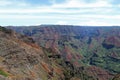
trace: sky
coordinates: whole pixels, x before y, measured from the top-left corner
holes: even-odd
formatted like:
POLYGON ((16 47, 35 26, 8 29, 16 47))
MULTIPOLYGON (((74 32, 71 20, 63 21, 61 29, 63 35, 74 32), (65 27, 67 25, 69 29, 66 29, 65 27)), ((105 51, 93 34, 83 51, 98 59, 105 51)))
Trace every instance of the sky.
POLYGON ((91 26, 120 26, 120 0, 0 0, 0 25, 5 26, 10 26, 15 25, 13 26, 33 25, 50 24, 68 25, 74 25, 91 26))

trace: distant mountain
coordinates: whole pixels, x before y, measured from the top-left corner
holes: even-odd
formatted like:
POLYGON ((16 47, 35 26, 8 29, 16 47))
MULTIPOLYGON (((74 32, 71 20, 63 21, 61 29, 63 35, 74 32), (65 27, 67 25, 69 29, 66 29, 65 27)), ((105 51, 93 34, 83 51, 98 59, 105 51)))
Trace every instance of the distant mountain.
MULTIPOLYGON (((38 46, 36 42, 30 37, 23 35, 21 35, 9 29, 3 28, 5 27, 0 27, 0 80, 99 80, 106 80, 113 77, 110 73, 100 68, 93 66, 83 66, 82 64, 78 64, 82 66, 77 66, 73 64, 72 59, 71 61, 67 61, 62 54, 50 48, 42 47, 38 46)), ((67 52, 67 49, 63 51, 63 52, 67 52)), ((116 77, 115 78, 116 80, 116 77)))
MULTIPOLYGON (((53 54, 48 54, 48 57, 51 58, 55 58, 56 55, 60 55, 62 59, 61 63, 60 61, 56 62, 62 66, 64 66, 63 65, 62 61, 66 62, 68 65, 68 63, 74 67, 75 68, 73 68, 69 70, 68 71, 76 69, 80 69, 78 71, 82 68, 82 71, 86 74, 93 77, 96 80, 109 80, 113 75, 118 74, 120 73, 120 27, 92 27, 86 26, 88 27, 80 26, 62 25, 43 25, 39 26, 21 27, 7 27, 14 30, 16 30, 15 31, 24 35, 31 36, 36 43, 40 46, 46 48, 44 49, 49 49, 52 53, 53 54)), ((73 74, 75 75, 75 73, 73 73, 68 75, 70 76, 73 74)), ((56 58, 55 60, 57 60, 56 58)), ((79 76, 78 74, 77 76, 79 76)), ((84 80, 83 78, 82 80, 84 80)), ((89 78, 88 80, 90 80, 89 78)))

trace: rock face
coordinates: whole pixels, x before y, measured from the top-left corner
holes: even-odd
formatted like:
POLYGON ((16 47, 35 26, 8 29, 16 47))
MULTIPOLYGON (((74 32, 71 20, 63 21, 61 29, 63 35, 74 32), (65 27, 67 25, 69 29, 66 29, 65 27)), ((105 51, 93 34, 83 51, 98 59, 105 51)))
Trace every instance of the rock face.
POLYGON ((62 68, 59 67, 61 66, 56 66, 56 63, 54 62, 50 62, 45 54, 43 49, 37 45, 35 43, 32 38, 26 36, 20 35, 10 30, 6 29, 2 27, 0 27, 0 80, 46 80, 50 79, 51 80, 60 80, 64 79, 64 76, 62 74, 62 68), (53 67, 53 65, 50 64, 54 64, 55 67, 53 67))
MULTIPOLYGON (((40 46, 44 48, 43 53, 46 53, 46 57, 52 62, 56 63, 56 64, 58 68, 58 64, 61 68, 59 69, 63 69, 63 75, 60 79, 64 77, 65 80, 80 80, 108 80, 113 78, 114 74, 120 73, 120 48, 120 28, 118 27, 85 27, 77 26, 57 25, 42 25, 40 26, 20 27, 7 27, 14 30, 19 33, 29 36, 33 38, 32 42, 34 42, 34 41, 40 46)), ((50 75, 52 75, 50 72, 50 70, 44 66, 45 64, 43 63, 44 68, 47 70, 50 75)), ((60 70, 57 68, 59 70, 53 69, 53 71, 60 72, 62 73, 62 70, 60 70)), ((31 42, 32 41, 25 41, 27 42, 31 42)))

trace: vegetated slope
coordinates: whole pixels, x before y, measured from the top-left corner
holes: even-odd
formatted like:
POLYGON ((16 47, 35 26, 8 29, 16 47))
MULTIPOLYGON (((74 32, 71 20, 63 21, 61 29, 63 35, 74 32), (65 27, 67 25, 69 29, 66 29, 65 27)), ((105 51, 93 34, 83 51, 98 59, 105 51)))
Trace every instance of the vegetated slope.
POLYGON ((52 62, 49 60, 44 51, 44 50, 47 51, 41 47, 40 47, 37 45, 35 43, 32 38, 22 35, 20 35, 12 31, 2 27, 0 27, 0 80, 60 80, 64 79, 63 71, 61 66, 57 65, 54 61, 52 62))
MULTIPOLYGON (((115 74, 120 73, 120 28, 118 27, 86 27, 76 26, 58 25, 42 25, 40 26, 21 27, 8 27, 15 30, 19 33, 21 33, 32 37, 37 43, 38 44, 43 47, 51 50, 52 52, 52 55, 59 55, 63 58, 62 60, 70 65, 74 66, 72 67, 77 67, 77 69, 81 69, 85 72, 91 76, 95 76, 93 77, 100 80, 109 80, 109 77, 110 79, 112 75, 109 74, 115 74)), ((51 54, 47 56, 51 57, 49 58, 53 57, 51 54)), ((72 70, 74 69, 70 69, 68 71, 72 70)), ((73 73, 72 74, 76 75, 77 74, 73 73)), ((69 75, 71 76, 71 74, 66 74, 69 75)), ((62 63, 61 64, 63 67, 62 63)))
POLYGON ((115 75, 115 77, 111 80, 120 80, 120 74, 119 74, 115 75))
POLYGON ((78 67, 74 65, 69 61, 66 61, 59 52, 54 52, 51 48, 39 47, 31 37, 26 36, 18 34, 11 30, 1 27, 0 28, 0 80, 99 80, 106 80, 112 77, 108 72, 96 67, 84 67, 82 66, 78 67), (99 74, 102 73, 101 75, 99 74), (104 76, 105 74, 105 78, 104 76), (98 76, 99 75, 101 76, 98 76))

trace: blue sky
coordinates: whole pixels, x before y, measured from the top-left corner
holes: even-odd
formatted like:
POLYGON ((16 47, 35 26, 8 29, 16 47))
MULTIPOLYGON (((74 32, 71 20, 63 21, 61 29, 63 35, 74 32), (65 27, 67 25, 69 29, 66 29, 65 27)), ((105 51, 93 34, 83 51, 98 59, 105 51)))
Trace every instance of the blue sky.
POLYGON ((107 26, 120 25, 120 0, 0 0, 0 25, 6 26, 10 25, 14 25, 18 26, 23 25, 32 25, 49 24, 59 24, 64 25, 62 24, 69 25, 80 25, 101 26, 107 26))

